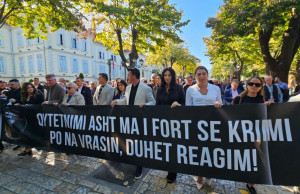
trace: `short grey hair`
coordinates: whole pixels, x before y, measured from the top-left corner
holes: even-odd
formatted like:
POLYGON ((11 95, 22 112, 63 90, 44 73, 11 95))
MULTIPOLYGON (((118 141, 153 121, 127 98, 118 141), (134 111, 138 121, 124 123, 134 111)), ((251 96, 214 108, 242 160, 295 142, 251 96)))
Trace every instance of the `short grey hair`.
POLYGON ((47 78, 51 78, 56 79, 55 75, 53 74, 48 74, 44 77, 47 78))
POLYGON ((75 83, 71 82, 67 84, 67 87, 72 87, 78 89, 78 87, 75 83))
POLYGON ((193 80, 193 75, 190 73, 188 73, 185 78, 192 78, 193 80))

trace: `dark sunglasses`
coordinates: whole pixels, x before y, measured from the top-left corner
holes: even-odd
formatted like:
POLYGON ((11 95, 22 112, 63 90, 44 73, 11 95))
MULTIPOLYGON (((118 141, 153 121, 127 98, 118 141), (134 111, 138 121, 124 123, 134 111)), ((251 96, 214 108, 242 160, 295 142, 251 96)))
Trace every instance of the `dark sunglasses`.
POLYGON ((261 87, 262 85, 263 84, 250 82, 247 84, 250 86, 261 87))
POLYGON ((203 75, 204 76, 208 73, 198 73, 195 75, 199 76, 203 75))
POLYGON ((67 89, 70 89, 74 87, 72 87, 67 87, 67 89))

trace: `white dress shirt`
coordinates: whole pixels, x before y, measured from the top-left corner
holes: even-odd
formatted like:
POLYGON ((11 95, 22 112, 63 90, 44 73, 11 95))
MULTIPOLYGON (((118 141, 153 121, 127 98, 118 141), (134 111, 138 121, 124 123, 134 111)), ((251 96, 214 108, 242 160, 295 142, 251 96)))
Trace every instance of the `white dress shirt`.
POLYGON ((83 85, 79 88, 78 89, 77 91, 80 95, 83 87, 83 85))
POLYGON ((218 101, 221 103, 222 101, 220 88, 219 87, 208 83, 207 88, 208 92, 205 96, 200 93, 200 89, 198 85, 196 84, 188 88, 186 94, 186 106, 197 106, 214 105, 215 102, 218 101))

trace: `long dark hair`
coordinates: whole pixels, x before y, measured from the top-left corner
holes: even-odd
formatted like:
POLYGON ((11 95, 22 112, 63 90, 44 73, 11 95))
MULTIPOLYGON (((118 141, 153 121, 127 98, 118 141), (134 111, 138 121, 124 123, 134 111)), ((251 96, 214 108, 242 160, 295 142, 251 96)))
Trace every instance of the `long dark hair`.
POLYGON ((123 92, 120 90, 118 84, 119 86, 119 83, 125 86, 125 90, 126 90, 127 84, 125 80, 120 80, 117 84, 117 93, 120 94, 123 92))
POLYGON ((33 90, 33 98, 35 98, 38 93, 38 91, 33 84, 29 82, 25 82, 22 86, 21 93, 21 101, 24 102, 25 102, 28 96, 27 89, 27 88, 29 85, 32 86, 33 90))
POLYGON ((166 87, 166 85, 167 85, 165 80, 164 79, 164 74, 168 71, 169 71, 172 77, 170 85, 170 90, 173 89, 176 84, 176 74, 174 70, 170 67, 168 67, 163 70, 161 78, 162 78, 161 81, 162 79, 162 83, 161 87, 162 91, 165 91, 166 87))

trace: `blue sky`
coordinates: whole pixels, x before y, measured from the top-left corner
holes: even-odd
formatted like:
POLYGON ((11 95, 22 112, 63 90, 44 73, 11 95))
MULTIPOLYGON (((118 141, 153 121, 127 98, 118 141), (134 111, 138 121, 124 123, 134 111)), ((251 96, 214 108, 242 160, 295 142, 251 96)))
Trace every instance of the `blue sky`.
POLYGON ((184 10, 184 15, 183 20, 191 20, 189 24, 182 28, 183 33, 179 34, 186 43, 191 53, 202 61, 202 65, 206 66, 207 68, 211 69, 210 60, 209 62, 209 57, 205 56, 206 49, 202 37, 207 37, 211 35, 211 29, 205 28, 205 23, 209 17, 215 17, 219 7, 223 4, 223 0, 170 0, 170 3, 177 4, 176 7, 179 10, 184 10))

